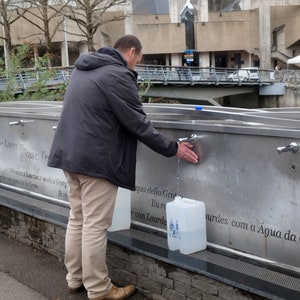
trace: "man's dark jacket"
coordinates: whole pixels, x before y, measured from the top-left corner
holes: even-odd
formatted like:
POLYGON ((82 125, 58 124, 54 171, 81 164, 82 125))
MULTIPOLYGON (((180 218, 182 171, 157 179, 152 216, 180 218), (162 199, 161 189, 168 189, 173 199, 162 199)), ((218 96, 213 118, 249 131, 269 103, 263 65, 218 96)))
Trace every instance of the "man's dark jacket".
POLYGON ((174 156, 177 151, 177 143, 161 135, 147 118, 138 97, 138 88, 136 79, 137 73, 127 67, 127 63, 121 55, 113 48, 101 48, 97 52, 81 55, 76 62, 67 90, 63 104, 62 112, 57 127, 48 160, 48 166, 58 168, 75 173, 95 177, 104 178, 116 185, 133 190, 135 189, 135 175, 137 139, 156 152, 168 157, 174 156))

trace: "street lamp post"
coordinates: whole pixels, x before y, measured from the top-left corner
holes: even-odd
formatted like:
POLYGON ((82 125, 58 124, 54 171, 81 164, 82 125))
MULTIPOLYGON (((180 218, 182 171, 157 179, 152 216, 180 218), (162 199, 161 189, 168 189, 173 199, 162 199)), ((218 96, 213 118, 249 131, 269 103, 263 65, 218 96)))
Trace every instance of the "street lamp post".
POLYGON ((63 21, 64 27, 64 38, 65 54, 65 63, 68 68, 69 65, 69 58, 68 47, 68 43, 67 26, 67 21, 65 15, 64 18, 64 23, 63 21))

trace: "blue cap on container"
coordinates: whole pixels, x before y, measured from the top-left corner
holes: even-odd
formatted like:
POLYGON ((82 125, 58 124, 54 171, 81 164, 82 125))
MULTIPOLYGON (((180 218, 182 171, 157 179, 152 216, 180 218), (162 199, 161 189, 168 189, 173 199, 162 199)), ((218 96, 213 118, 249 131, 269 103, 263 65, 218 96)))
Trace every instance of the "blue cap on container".
POLYGON ((202 110, 202 106, 195 106, 195 110, 197 111, 201 111, 202 110))

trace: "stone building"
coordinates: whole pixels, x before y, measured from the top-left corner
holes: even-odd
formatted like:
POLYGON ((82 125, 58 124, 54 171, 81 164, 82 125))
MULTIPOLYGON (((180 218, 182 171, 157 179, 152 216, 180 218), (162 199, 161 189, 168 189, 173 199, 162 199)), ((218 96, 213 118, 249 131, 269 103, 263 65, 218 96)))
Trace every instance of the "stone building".
MULTIPOLYGON (((110 45, 121 35, 129 33, 137 35, 143 43, 144 55, 143 63, 148 64, 175 65, 182 65, 186 63, 193 66, 235 68, 257 66, 263 69, 273 69, 276 65, 286 69, 286 60, 300 54, 300 35, 298 29, 300 25, 300 9, 299 0, 238 0, 233 0, 231 4, 222 8, 217 12, 209 12, 208 5, 208 0, 131 0, 125 5, 113 7, 108 14, 124 14, 124 20, 107 23, 99 28, 98 32, 95 36, 95 48, 110 45)), ((86 40, 82 37, 75 35, 79 30, 76 24, 67 18, 56 31, 52 41, 55 49, 56 58, 53 65, 64 66, 72 65, 80 53, 87 51, 86 40)), ((25 42, 33 45, 37 53, 43 53, 43 37, 39 32, 38 28, 21 19, 12 24, 11 33, 14 46, 25 42)), ((1 39, 0 45, 4 43, 1 39)), ((37 18, 36 22, 41 22, 37 18)))

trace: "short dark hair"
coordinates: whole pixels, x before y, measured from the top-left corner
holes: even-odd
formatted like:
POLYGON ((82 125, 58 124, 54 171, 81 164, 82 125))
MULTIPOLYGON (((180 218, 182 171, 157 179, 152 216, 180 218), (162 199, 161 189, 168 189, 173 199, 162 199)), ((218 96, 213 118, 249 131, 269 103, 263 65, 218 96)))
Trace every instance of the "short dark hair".
POLYGON ((141 52, 142 48, 141 42, 139 40, 136 36, 128 34, 121 37, 116 41, 113 47, 121 52, 124 52, 131 48, 135 48, 138 53, 141 52))

